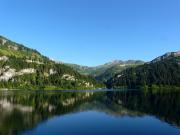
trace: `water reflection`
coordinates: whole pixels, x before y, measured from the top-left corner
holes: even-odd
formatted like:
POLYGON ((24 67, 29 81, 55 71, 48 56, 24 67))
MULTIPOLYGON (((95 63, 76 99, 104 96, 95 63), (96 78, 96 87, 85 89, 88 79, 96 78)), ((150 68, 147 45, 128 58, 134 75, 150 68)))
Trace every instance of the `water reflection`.
POLYGON ((107 94, 111 102, 121 105, 129 110, 133 111, 137 111, 144 114, 151 115, 155 116, 163 121, 175 126, 180 126, 180 92, 175 92, 161 93, 163 92, 157 93, 145 93, 138 91, 132 91, 128 92, 112 92, 107 94))
POLYGON ((147 115, 152 115, 163 121, 175 126, 180 127, 180 92, 162 93, 144 93, 140 91, 114 91, 108 92, 70 92, 66 93, 58 92, 31 92, 27 93, 19 92, 6 92, 8 93, 0 92, 0 135, 6 135, 17 134, 23 131, 34 128, 38 124, 51 118, 54 116, 62 116, 65 114, 71 114, 77 112, 84 112, 92 110, 99 112, 103 112, 109 115, 117 117, 122 117, 126 116, 135 117, 139 117, 147 115))

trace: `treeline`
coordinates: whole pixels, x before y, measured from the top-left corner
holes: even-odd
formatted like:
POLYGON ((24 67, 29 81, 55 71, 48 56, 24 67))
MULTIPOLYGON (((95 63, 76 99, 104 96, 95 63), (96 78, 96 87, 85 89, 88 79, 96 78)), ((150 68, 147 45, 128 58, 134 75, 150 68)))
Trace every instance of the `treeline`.
POLYGON ((125 70, 119 74, 112 78, 107 81, 107 86, 110 88, 126 87, 131 88, 147 87, 162 86, 176 86, 180 87, 180 57, 175 57, 175 58, 158 62, 154 63, 145 64, 141 66, 139 66, 135 68, 130 68, 125 70))

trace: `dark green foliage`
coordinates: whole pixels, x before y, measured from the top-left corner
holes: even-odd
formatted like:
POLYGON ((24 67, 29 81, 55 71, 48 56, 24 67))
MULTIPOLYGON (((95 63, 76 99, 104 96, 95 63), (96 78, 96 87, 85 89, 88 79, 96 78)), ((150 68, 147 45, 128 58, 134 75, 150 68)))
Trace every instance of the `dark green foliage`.
POLYGON ((155 63, 153 62, 139 66, 134 68, 130 68, 125 70, 119 74, 112 78, 107 81, 107 86, 110 88, 115 87, 115 88, 123 86, 125 86, 129 88, 138 88, 142 86, 146 86, 150 87, 155 86, 180 86, 180 57, 176 57, 169 59, 160 61, 155 63))

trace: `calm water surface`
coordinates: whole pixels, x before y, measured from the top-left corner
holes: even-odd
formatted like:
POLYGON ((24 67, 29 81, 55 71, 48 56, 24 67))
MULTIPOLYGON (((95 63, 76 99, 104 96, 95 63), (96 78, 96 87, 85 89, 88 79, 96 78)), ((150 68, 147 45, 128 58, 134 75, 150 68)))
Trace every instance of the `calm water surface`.
POLYGON ((113 135, 132 135, 136 134, 141 135, 180 135, 180 92, 162 93, 145 93, 133 90, 134 91, 114 91, 92 92, 39 92, 41 91, 35 92, 0 92, 0 135, 76 135, 102 135, 100 134, 108 135, 112 134, 113 135))

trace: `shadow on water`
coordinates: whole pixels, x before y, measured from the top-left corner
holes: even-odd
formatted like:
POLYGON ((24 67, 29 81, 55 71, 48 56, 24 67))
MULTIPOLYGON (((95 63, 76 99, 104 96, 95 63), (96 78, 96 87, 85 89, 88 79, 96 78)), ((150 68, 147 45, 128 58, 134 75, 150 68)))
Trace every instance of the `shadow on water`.
POLYGON ((6 135, 17 134, 23 131, 31 129, 35 127, 39 124, 55 116, 62 116, 67 114, 71 114, 79 112, 84 112, 93 110, 98 112, 102 112, 107 114, 111 116, 120 117, 126 116, 135 117, 140 117, 148 115, 154 116, 162 121, 167 123, 173 126, 180 127, 180 92, 174 92, 158 93, 147 92, 145 93, 141 91, 134 90, 130 91, 108 91, 98 92, 100 91, 92 92, 88 91, 84 92, 54 92, 26 92, 0 92, 0 135, 6 135))

